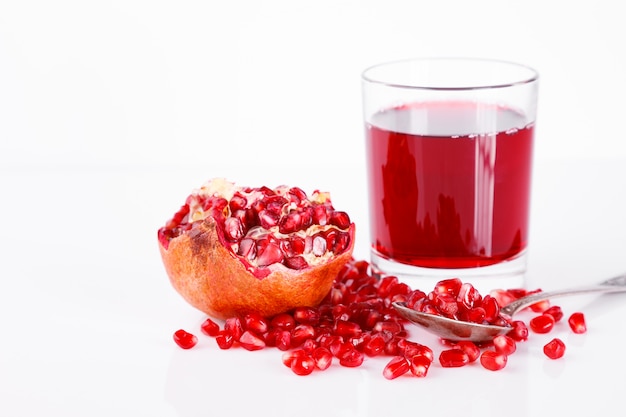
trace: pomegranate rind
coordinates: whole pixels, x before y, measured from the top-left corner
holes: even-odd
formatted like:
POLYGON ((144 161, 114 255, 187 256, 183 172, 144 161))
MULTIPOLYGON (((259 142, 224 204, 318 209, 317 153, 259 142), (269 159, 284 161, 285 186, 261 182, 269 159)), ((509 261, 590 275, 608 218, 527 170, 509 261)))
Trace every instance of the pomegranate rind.
POLYGON ((193 224, 192 229, 171 240, 166 250, 160 242, 159 247, 165 270, 174 289, 192 306, 213 317, 221 319, 253 313, 268 317, 285 312, 297 307, 317 306, 329 292, 335 279, 343 266, 351 259, 354 247, 355 227, 354 223, 350 224, 348 231, 350 238, 349 245, 345 251, 331 258, 326 262, 299 270, 294 270, 284 267, 272 268, 272 273, 261 279, 255 277, 234 254, 221 244, 216 223, 212 217, 208 217, 193 224))

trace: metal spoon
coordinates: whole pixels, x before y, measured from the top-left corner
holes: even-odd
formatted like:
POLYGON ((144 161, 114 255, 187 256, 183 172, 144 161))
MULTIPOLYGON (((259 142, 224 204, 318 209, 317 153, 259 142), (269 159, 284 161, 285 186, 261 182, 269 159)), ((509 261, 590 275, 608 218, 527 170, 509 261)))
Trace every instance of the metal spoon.
MULTIPOLYGON (((403 302, 394 302, 393 306, 400 315, 411 322, 444 339, 454 341, 469 340, 475 342, 489 342, 499 335, 508 333, 512 329, 506 326, 488 325, 462 321, 427 313, 419 312, 408 307, 403 302)), ((535 293, 516 300, 501 308, 500 314, 510 320, 518 312, 526 307, 541 301, 557 297, 572 295, 594 293, 607 293, 626 292, 626 273, 592 286, 577 287, 568 289, 535 293)))

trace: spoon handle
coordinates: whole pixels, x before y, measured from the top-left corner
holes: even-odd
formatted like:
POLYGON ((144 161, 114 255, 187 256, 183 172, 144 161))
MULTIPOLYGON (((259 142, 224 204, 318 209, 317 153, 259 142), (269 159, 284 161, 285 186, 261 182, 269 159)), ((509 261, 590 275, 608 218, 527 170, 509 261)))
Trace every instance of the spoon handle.
POLYGON ((538 302, 557 297, 582 294, 597 293, 605 293, 626 292, 626 272, 620 275, 604 281, 596 285, 588 286, 576 287, 568 289, 542 292, 535 293, 521 298, 510 303, 500 310, 501 314, 510 318, 519 311, 529 306, 538 302))

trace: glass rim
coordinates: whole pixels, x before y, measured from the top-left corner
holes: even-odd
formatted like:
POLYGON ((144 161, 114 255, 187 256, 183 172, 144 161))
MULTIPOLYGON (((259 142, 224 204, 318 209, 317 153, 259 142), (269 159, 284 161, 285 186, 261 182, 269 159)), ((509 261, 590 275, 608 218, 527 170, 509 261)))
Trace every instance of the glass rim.
POLYGON ((362 71, 361 76, 362 81, 373 84, 394 88, 421 90, 442 91, 457 91, 480 90, 508 88, 537 82, 539 78, 539 73, 533 68, 529 66, 510 61, 486 58, 448 57, 425 57, 421 58, 411 58, 382 62, 368 67, 362 71), (408 68, 410 64, 414 64, 445 63, 449 63, 483 65, 506 67, 520 71, 520 76, 516 77, 511 77, 511 81, 488 83, 490 82, 475 83, 475 85, 441 85, 424 83, 401 83, 396 81, 390 80, 392 77, 371 76, 371 73, 377 70, 402 65, 408 68), (523 72, 526 76, 521 75, 523 72))

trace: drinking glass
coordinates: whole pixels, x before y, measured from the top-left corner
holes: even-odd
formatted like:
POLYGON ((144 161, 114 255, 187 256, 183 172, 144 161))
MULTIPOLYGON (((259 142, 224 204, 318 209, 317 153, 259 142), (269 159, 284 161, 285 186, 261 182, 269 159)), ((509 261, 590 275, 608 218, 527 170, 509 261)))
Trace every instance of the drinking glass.
POLYGON ((496 60, 461 58, 422 58, 384 63, 370 67, 362 73, 363 108, 364 112, 372 266, 381 273, 397 276, 416 288, 425 289, 442 279, 458 277, 484 289, 522 286, 526 270, 534 131, 537 111, 538 73, 528 66, 496 60))

